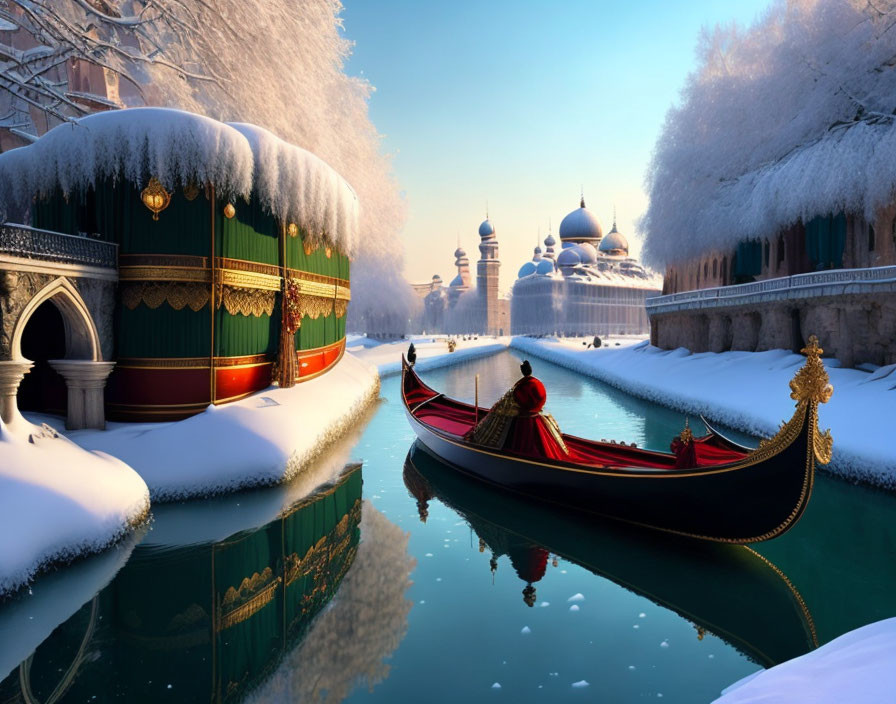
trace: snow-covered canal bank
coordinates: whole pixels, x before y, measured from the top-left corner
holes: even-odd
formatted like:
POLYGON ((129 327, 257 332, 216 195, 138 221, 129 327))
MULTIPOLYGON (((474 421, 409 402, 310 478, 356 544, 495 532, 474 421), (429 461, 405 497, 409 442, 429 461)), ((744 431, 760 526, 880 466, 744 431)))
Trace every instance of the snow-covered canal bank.
MULTIPOLYGON (((665 351, 652 347, 645 341, 627 346, 584 349, 581 340, 564 341, 515 337, 510 346, 523 353, 543 358, 582 374, 593 377, 630 394, 695 416, 699 414, 752 435, 769 436, 776 432, 781 422, 793 414, 789 383, 804 360, 803 356, 786 351, 705 353, 693 354, 684 349, 665 351)), ((819 408, 819 426, 830 429, 834 438, 833 460, 825 469, 847 479, 864 481, 888 489, 896 488, 896 447, 892 435, 892 416, 896 406, 896 364, 872 372, 841 368, 835 360, 824 359, 825 365, 834 389, 832 400, 819 408)))

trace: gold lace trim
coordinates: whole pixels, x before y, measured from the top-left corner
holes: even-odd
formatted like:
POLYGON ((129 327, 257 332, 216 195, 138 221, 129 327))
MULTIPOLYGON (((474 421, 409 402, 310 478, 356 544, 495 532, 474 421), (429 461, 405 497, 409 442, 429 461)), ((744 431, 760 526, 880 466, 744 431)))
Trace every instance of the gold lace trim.
POLYGON ((249 289, 226 286, 220 288, 220 294, 216 298, 216 307, 220 308, 222 304, 227 312, 232 315, 238 315, 259 317, 263 315, 272 316, 276 301, 276 291, 260 289, 249 289))
POLYGON ((177 282, 139 282, 122 286, 121 294, 123 303, 128 309, 133 310, 141 303, 154 310, 166 302, 176 310, 182 310, 186 305, 195 312, 204 308, 209 301, 210 295, 209 287, 204 284, 177 282))

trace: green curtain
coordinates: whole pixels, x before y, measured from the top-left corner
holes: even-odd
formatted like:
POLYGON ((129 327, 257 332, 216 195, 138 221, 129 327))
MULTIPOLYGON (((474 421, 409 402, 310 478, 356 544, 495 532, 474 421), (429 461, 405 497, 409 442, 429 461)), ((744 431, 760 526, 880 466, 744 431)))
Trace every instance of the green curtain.
POLYGON ((223 213, 228 201, 221 199, 217 200, 216 223, 216 255, 229 258, 280 265, 279 240, 279 228, 273 215, 261 206, 257 196, 248 202, 243 199, 237 199, 233 204, 236 211, 234 217, 228 219, 223 213))
POLYGON ((231 315, 222 307, 216 311, 215 328, 215 356, 241 356, 261 354, 276 354, 278 345, 280 326, 280 306, 278 301, 271 316, 263 315, 257 317, 253 315, 245 316, 241 314, 231 315))
POLYGON ((806 225, 806 242, 807 252, 815 270, 834 269, 842 267, 842 258, 846 240, 846 216, 842 212, 834 216, 816 217, 806 225))
POLYGON ((211 335, 209 309, 208 305, 196 313, 187 306, 178 311, 166 303, 153 310, 142 303, 132 310, 119 303, 116 309, 116 327, 117 357, 169 358, 174 357, 205 357, 209 356, 211 335))
POLYGON ((313 320, 307 316, 303 316, 301 327, 296 333, 296 350, 307 350, 322 347, 334 343, 344 337, 345 323, 345 318, 337 319, 334 312, 327 316, 322 316, 313 320))
POLYGON ((757 240, 742 242, 738 244, 735 257, 734 273, 735 283, 742 283, 752 281, 754 277, 760 274, 762 269, 762 247, 761 242, 757 240))
POLYGON ((304 241, 306 234, 301 230, 299 237, 287 237, 287 267, 316 274, 338 278, 348 279, 349 265, 348 257, 337 252, 335 248, 331 248, 331 257, 327 259, 324 247, 319 247, 307 256, 304 251, 304 241))

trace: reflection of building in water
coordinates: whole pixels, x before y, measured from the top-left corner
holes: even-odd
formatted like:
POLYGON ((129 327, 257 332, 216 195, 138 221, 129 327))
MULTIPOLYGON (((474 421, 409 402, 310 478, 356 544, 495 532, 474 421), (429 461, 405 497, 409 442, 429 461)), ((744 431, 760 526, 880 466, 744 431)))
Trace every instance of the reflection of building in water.
POLYGON ((313 495, 261 529, 239 533, 219 543, 168 551, 138 549, 113 583, 60 628, 11 676, 0 685, 0 701, 17 701, 22 692, 19 675, 25 673, 29 694, 44 702, 60 683, 56 654, 76 651, 86 632, 93 634, 81 647, 89 647, 91 658, 83 658, 65 683, 72 701, 90 701, 99 688, 98 700, 157 701, 173 696, 179 701, 237 701, 271 674, 278 661, 305 635, 315 615, 330 601, 355 559, 360 535, 362 478, 359 466, 321 493, 313 495))
POLYGON ((629 255, 628 241, 616 228, 615 218, 611 231, 605 235, 595 215, 587 209, 583 197, 579 208, 569 213, 560 224, 561 251, 555 254, 554 247, 556 241, 550 233, 546 239, 544 255, 539 245, 535 247, 533 259, 521 267, 512 294, 512 334, 540 334, 595 335, 647 333, 649 328, 645 306, 646 298, 661 293, 662 279, 648 271, 629 255))
POLYGON ((390 667, 385 661, 398 647, 406 634, 412 602, 404 596, 411 584, 409 577, 417 562, 408 554, 409 534, 404 532, 371 504, 365 501, 361 525, 362 538, 353 564, 331 604, 316 620, 298 648, 289 653, 268 681, 249 697, 250 704, 269 702, 341 702, 359 687, 372 688, 388 676, 390 667))

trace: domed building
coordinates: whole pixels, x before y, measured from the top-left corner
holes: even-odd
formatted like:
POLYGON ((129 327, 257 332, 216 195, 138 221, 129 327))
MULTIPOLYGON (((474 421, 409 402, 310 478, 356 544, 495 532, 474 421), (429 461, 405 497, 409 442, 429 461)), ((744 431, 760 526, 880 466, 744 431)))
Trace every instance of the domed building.
POLYGON ((555 254, 556 239, 549 233, 546 238, 544 255, 536 246, 536 256, 520 268, 511 299, 511 334, 555 334, 570 335, 646 334, 650 329, 645 307, 646 299, 661 292, 662 278, 647 270, 629 255, 628 240, 617 229, 615 218, 612 229, 605 236, 597 217, 586 207, 583 197, 579 207, 561 220, 559 231, 561 250, 555 254))

